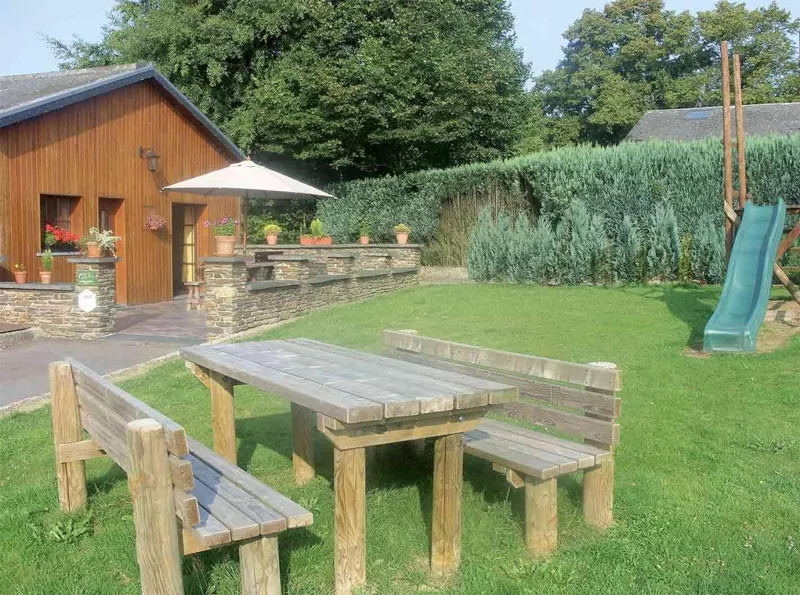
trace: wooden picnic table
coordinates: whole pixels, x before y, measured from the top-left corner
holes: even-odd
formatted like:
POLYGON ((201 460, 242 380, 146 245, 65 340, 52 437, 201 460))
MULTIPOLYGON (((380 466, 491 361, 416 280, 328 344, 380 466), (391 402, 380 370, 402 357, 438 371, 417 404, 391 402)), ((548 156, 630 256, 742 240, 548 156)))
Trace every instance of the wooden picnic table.
POLYGON ((312 434, 315 425, 334 445, 335 532, 335 594, 349 594, 353 588, 365 583, 365 447, 430 438, 435 439, 434 461, 431 566, 433 573, 447 574, 459 567, 461 544, 461 500, 464 433, 475 429, 490 406, 518 400, 518 388, 453 372, 352 350, 306 339, 295 339, 184 348, 181 354, 195 374, 210 388, 214 449, 235 464, 236 460, 233 385, 246 384, 291 400, 293 435, 293 463, 296 482, 302 483, 314 477, 312 434))

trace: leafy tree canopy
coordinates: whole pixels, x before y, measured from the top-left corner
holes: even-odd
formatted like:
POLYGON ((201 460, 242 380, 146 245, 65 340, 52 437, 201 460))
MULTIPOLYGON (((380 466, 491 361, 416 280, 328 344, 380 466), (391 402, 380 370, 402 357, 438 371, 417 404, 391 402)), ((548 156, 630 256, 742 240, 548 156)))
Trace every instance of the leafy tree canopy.
POLYGON ((117 0, 101 42, 95 45, 76 38, 69 44, 49 39, 64 68, 151 61, 245 150, 273 161, 283 159, 316 169, 320 179, 349 178, 448 166, 502 156, 518 142, 526 111, 524 87, 528 72, 514 41, 513 20, 505 0, 206 0, 117 0))
MULTIPOLYGON (((563 58, 555 69, 546 71, 536 79, 533 94, 539 96, 545 125, 539 128, 542 141, 549 146, 585 142, 610 144, 621 140, 647 110, 690 107, 721 104, 720 41, 729 40, 742 59, 743 93, 745 103, 758 103, 800 100, 800 78, 794 41, 800 22, 774 2, 766 7, 748 10, 745 4, 720 0, 713 10, 695 13, 666 10, 664 0, 613 0, 601 11, 588 9, 564 34, 566 41, 563 58)), ((525 144, 534 146, 537 141, 526 134, 525 144)))

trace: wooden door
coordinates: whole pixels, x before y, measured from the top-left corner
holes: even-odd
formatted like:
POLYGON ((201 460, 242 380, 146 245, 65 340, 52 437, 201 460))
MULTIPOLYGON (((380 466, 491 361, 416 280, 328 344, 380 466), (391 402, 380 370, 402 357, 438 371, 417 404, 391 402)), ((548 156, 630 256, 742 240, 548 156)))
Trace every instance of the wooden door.
POLYGON ((197 281, 197 260, 198 250, 197 223, 199 210, 193 205, 185 205, 173 204, 173 291, 175 295, 186 292, 185 283, 197 281))
POLYGON ((121 259, 116 266, 116 299, 118 304, 127 304, 127 276, 126 247, 125 243, 126 235, 124 199, 100 197, 98 201, 98 228, 102 231, 110 230, 115 234, 123 239, 117 243, 117 257, 121 259))

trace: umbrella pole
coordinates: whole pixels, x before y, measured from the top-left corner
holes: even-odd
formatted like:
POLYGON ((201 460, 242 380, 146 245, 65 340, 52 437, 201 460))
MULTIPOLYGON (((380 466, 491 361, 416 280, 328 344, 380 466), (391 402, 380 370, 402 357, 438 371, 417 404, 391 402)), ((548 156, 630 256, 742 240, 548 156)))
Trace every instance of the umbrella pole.
POLYGON ((242 218, 243 244, 243 252, 246 256, 247 238, 247 222, 249 203, 249 195, 250 194, 246 193, 243 199, 242 208, 242 218))

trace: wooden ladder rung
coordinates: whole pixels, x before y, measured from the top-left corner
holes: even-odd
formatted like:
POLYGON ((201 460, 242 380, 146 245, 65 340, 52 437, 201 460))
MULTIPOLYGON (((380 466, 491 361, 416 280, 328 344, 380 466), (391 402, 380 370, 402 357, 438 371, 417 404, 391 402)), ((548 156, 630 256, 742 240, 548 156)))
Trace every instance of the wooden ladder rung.
POLYGON ((800 272, 800 266, 796 266, 792 267, 782 267, 782 269, 786 272, 800 272))

